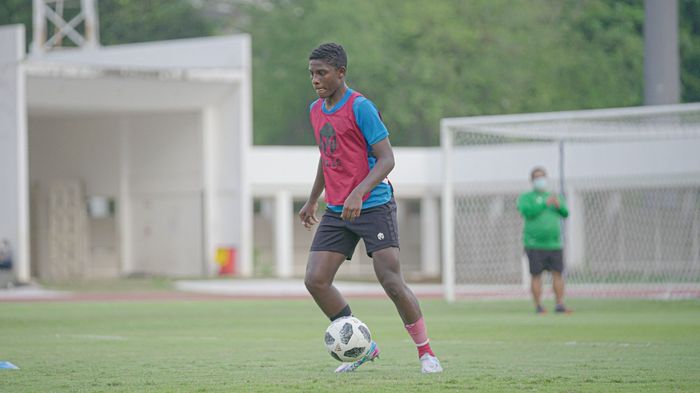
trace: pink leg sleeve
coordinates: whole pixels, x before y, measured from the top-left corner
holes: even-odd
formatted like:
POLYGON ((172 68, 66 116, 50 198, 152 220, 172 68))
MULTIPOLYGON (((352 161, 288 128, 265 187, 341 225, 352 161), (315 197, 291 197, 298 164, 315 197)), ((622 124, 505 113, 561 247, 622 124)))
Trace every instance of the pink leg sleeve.
POLYGON ((428 343, 428 338, 427 331, 423 317, 422 316, 419 320, 412 324, 406 325, 405 326, 406 329, 416 345, 420 346, 424 345, 428 343))

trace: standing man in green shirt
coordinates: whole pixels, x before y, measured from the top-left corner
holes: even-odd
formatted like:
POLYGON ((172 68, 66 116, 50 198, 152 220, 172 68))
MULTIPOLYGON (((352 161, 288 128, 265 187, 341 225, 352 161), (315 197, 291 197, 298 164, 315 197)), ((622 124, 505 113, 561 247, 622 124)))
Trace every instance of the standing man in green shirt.
POLYGON ((529 267, 532 278, 531 283, 531 290, 538 314, 544 314, 547 310, 541 305, 542 282, 542 273, 545 269, 551 272, 556 302, 555 313, 568 313, 572 312, 563 304, 564 290, 564 281, 562 275, 564 269, 560 219, 568 217, 568 210, 563 198, 553 193, 549 192, 548 181, 545 169, 541 167, 537 167, 532 170, 530 175, 533 189, 520 195, 517 202, 518 209, 524 219, 523 239, 525 251, 529 261, 529 267))

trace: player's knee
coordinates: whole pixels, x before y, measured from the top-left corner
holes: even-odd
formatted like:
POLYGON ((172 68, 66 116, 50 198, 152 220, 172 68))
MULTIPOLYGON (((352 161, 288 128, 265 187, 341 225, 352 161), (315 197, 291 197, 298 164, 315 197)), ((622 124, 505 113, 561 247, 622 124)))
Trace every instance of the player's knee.
POLYGON ((307 273, 304 282, 307 289, 310 293, 315 293, 320 292, 330 287, 330 282, 319 276, 307 273))
POLYGON ((386 278, 380 282, 388 296, 393 299, 400 297, 403 293, 405 286, 402 280, 393 277, 389 278, 386 278))

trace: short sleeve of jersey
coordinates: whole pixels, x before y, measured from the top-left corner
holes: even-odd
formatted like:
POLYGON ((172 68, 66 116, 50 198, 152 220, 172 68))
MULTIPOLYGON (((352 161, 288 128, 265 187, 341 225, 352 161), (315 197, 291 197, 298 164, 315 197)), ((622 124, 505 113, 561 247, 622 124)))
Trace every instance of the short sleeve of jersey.
POLYGON ((311 112, 314 106, 319 100, 319 99, 315 100, 309 105, 309 113, 311 112))
POLYGON ((389 136, 389 134, 387 129, 380 117, 376 108, 372 102, 364 97, 357 97, 353 104, 353 109, 358 127, 362 132, 368 144, 373 145, 389 136))

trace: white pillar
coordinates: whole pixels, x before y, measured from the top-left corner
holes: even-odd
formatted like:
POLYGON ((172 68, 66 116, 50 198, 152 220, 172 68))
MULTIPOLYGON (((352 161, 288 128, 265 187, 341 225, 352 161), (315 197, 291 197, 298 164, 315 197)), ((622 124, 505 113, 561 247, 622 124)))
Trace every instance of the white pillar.
POLYGON ((564 243, 565 263, 568 269, 583 264, 585 245, 584 247, 585 237, 585 229, 584 225, 585 221, 583 204, 580 198, 580 194, 574 190, 567 191, 567 204, 569 212, 566 235, 566 239, 564 239, 564 243))
POLYGON ((439 234, 440 230, 439 225, 439 218, 440 212, 437 198, 426 194, 421 200, 420 212, 421 236, 421 271, 424 275, 431 276, 438 276, 440 273, 440 263, 439 234))
MULTIPOLYGON (((407 222, 406 221, 407 213, 407 209, 406 204, 408 203, 408 199, 396 198, 396 203, 397 207, 396 211, 398 224, 399 223, 407 222)), ((400 232, 399 235, 400 237, 400 232)))
POLYGON ((285 190, 279 190, 275 196, 275 212, 274 216, 275 246, 276 276, 282 278, 292 277, 293 271, 293 201, 290 193, 285 190))
POLYGON ((2 89, 0 96, 0 182, 3 190, 0 194, 0 240, 7 239, 12 246, 15 278, 21 282, 28 282, 30 277, 29 218, 27 116, 24 71, 22 65, 25 47, 24 26, 20 25, 0 26, 0 85, 2 89))
POLYGON ((202 128, 203 185, 203 224, 202 228, 203 234, 204 263, 207 267, 204 275, 215 275, 217 270, 216 261, 216 249, 217 245, 215 236, 216 230, 215 226, 216 194, 216 148, 217 141, 216 136, 219 125, 217 108, 207 107, 202 110, 202 128))
POLYGON ((240 226, 240 271, 241 275, 248 277, 253 275, 253 230, 253 199, 251 191, 251 183, 247 167, 249 161, 248 156, 253 144, 252 139, 253 121, 252 116, 253 112, 252 105, 252 48, 251 39, 248 35, 242 44, 241 55, 245 77, 242 79, 239 96, 240 100, 239 108, 240 112, 239 120, 240 134, 239 144, 240 186, 240 215, 241 219, 240 226))
POLYGON ((120 259, 121 263, 120 274, 125 275, 134 272, 132 247, 133 233, 131 214, 130 160, 129 138, 130 128, 130 121, 124 114, 120 119, 120 147, 119 151, 120 169, 120 175, 119 196, 117 208, 117 213, 119 221, 120 245, 120 259))

